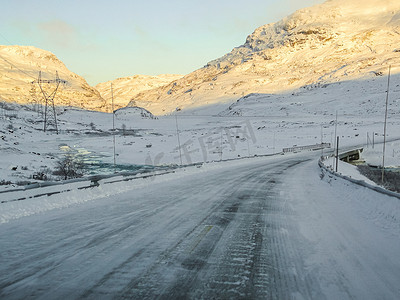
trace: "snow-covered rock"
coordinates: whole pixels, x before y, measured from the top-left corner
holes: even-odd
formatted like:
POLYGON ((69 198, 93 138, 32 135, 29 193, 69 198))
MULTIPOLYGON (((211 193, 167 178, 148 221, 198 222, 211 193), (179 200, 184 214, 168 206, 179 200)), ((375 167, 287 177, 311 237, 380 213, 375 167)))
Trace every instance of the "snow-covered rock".
POLYGON ((115 114, 117 118, 122 119, 128 119, 132 118, 139 117, 146 119, 155 119, 155 117, 152 113, 145 109, 140 107, 134 106, 128 106, 119 109, 115 111, 115 114))

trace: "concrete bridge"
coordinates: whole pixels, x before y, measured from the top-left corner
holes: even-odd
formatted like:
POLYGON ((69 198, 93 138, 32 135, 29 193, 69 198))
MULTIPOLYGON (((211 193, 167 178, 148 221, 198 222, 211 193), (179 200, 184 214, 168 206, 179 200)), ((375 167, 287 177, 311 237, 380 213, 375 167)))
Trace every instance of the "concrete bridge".
POLYGON ((339 154, 339 159, 345 162, 353 164, 361 164, 365 162, 364 160, 361 160, 361 153, 363 152, 363 148, 359 148, 343 153, 339 154))

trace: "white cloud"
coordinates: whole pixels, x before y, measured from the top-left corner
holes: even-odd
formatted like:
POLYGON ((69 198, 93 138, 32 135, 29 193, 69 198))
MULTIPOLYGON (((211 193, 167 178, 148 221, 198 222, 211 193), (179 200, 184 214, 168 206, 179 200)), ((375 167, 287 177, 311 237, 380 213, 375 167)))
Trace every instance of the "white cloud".
POLYGON ((51 21, 44 22, 37 24, 38 31, 39 29, 43 36, 43 37, 47 43, 52 44, 59 47, 69 48, 74 47, 78 44, 79 40, 79 32, 71 25, 61 20, 53 20, 51 21))

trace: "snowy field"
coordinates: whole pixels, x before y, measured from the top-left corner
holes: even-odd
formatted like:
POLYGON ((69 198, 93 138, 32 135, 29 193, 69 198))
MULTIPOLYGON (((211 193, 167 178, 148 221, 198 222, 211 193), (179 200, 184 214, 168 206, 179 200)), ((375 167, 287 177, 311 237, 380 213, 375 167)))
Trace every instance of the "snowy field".
MULTIPOLYGON (((386 77, 373 77, 363 81, 341 82, 328 85, 303 88, 287 94, 269 95, 252 94, 240 99, 232 105, 211 106, 188 112, 181 111, 171 116, 161 116, 156 119, 144 118, 133 109, 118 111, 115 115, 115 157, 116 165, 114 169, 113 118, 112 114, 80 110, 59 108, 58 122, 59 134, 50 131, 43 133, 43 117, 35 111, 30 111, 17 106, 4 108, 0 108, 1 141, 0 181, 13 184, 0 185, 1 189, 14 188, 18 185, 38 180, 32 180, 33 175, 38 172, 45 173, 49 180, 58 180, 57 176, 52 175, 56 162, 68 153, 83 159, 88 169, 85 176, 122 171, 132 171, 138 166, 166 165, 216 161, 235 158, 278 153, 285 147, 313 145, 321 142, 335 144, 335 130, 340 138, 340 150, 352 146, 370 146, 373 139, 376 144, 383 141, 383 127, 386 91, 386 77), (338 116, 336 129, 336 111, 338 116)), ((399 137, 398 128, 400 124, 400 100, 399 76, 395 74, 389 99, 388 139, 399 137)), ((396 144, 386 151, 391 165, 400 165, 400 154, 396 144)), ((379 144, 372 156, 379 157, 379 144)))

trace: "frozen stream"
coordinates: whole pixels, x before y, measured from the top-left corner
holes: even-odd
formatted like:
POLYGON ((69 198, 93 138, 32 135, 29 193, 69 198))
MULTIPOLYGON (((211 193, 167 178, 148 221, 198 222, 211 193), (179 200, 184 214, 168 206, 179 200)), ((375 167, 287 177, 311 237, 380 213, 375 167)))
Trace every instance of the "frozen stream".
POLYGON ((316 161, 306 156, 295 155, 270 158, 261 158, 221 164, 220 167, 163 182, 155 182, 144 187, 88 202, 17 219, 0 225, 0 299, 76 299, 80 298, 95 299, 123 298, 130 299, 176 299, 181 298, 206 299, 399 299, 400 264, 398 256, 400 252, 398 200, 331 178, 320 178, 316 161), (380 203, 386 204, 378 209, 380 203))

